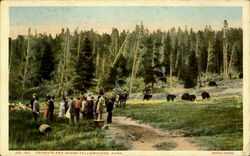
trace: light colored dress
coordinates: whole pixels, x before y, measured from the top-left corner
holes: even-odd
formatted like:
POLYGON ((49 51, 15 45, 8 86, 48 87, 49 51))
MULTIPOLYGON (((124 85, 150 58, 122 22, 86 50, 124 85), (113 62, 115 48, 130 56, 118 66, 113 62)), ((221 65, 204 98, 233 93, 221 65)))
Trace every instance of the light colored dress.
POLYGON ((59 118, 65 118, 65 105, 64 101, 61 101, 59 109, 59 118))
POLYGON ((97 110, 96 110, 98 114, 97 120, 102 120, 102 115, 104 111, 105 104, 105 100, 103 96, 101 96, 97 104, 97 110))

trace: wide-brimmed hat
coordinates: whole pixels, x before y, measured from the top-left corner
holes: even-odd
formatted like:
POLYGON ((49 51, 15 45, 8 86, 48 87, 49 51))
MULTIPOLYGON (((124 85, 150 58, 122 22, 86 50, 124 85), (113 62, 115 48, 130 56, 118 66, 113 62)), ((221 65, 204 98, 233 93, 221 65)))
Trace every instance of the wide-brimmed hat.
POLYGON ((33 92, 33 96, 36 96, 38 94, 34 93, 33 92))

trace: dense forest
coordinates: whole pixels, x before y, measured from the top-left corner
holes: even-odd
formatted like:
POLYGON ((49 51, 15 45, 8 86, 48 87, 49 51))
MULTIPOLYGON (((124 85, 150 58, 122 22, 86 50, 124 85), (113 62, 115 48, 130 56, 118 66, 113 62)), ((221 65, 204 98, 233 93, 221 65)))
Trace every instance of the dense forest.
POLYGON ((31 33, 31 28, 25 36, 20 35, 15 38, 9 38, 9 91, 10 99, 27 98, 34 92, 41 96, 43 96, 50 92, 59 97, 63 96, 65 91, 72 90, 77 93, 96 92, 100 87, 108 91, 112 90, 115 86, 119 86, 129 92, 138 92, 138 82, 144 84, 144 89, 149 89, 153 92, 156 84, 160 82, 163 86, 168 87, 164 84, 171 82, 173 78, 180 80, 185 88, 191 88, 202 84, 199 77, 205 73, 214 73, 219 75, 223 75, 224 79, 228 79, 234 74, 242 73, 243 67, 242 56, 243 54, 242 29, 228 27, 226 22, 220 31, 213 30, 210 26, 205 27, 204 30, 195 31, 186 27, 184 30, 179 27, 170 29, 166 32, 159 30, 151 32, 141 24, 135 27, 133 31, 124 31, 119 32, 117 28, 113 28, 111 34, 104 33, 100 35, 92 29, 87 31, 76 29, 72 33, 68 28, 64 29, 53 37, 49 34, 43 33, 44 34, 31 33))

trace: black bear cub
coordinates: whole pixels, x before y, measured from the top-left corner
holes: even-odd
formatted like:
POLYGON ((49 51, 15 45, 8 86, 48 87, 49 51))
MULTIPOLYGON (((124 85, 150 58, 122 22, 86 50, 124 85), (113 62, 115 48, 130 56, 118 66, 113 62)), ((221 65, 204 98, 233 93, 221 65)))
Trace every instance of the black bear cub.
POLYGON ((202 99, 209 99, 210 97, 209 93, 206 92, 202 92, 201 97, 202 95, 202 99))
POLYGON ((169 94, 167 96, 167 101, 170 101, 171 99, 173 102, 176 97, 175 95, 169 94))

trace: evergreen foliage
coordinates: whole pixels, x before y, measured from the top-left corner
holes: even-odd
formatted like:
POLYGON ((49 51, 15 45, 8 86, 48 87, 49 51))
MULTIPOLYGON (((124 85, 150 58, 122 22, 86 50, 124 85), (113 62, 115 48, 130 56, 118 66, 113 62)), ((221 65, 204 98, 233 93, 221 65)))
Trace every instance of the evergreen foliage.
POLYGON ((75 68, 76 72, 76 76, 74 80, 74 84, 73 85, 75 89, 81 92, 85 92, 92 87, 95 86, 94 77, 95 79, 94 72, 95 71, 94 60, 92 54, 92 50, 90 46, 90 42, 88 38, 86 37, 84 41, 84 44, 83 49, 79 56, 79 59, 77 60, 75 68))
MULTIPOLYGON (((82 92, 86 92, 92 89, 104 88, 111 91, 116 85, 134 91, 137 86, 129 81, 134 81, 138 78, 144 82, 143 86, 149 86, 153 92, 156 83, 160 81, 162 85, 171 79, 168 78, 173 76, 184 82, 184 87, 188 88, 196 86, 198 77, 204 73, 223 74, 223 30, 215 31, 208 25, 204 30, 194 31, 186 27, 183 31, 180 27, 170 29, 166 32, 159 30, 151 32, 141 23, 141 25, 136 25, 135 30, 130 32, 126 31, 119 32, 117 28, 113 28, 111 34, 98 34, 92 29, 88 31, 76 29, 72 34, 68 28, 63 30, 54 37, 46 34, 33 34, 30 29, 25 36, 20 35, 15 38, 10 38, 9 51, 9 75, 10 79, 9 84, 10 98, 22 98, 30 97, 32 92, 36 92, 40 95, 44 95, 49 91, 58 96, 62 96, 66 90, 73 89, 82 92)), ((243 72, 243 49, 242 28, 228 28, 226 33, 227 39, 227 55, 228 73, 234 73, 238 74, 243 72)))

